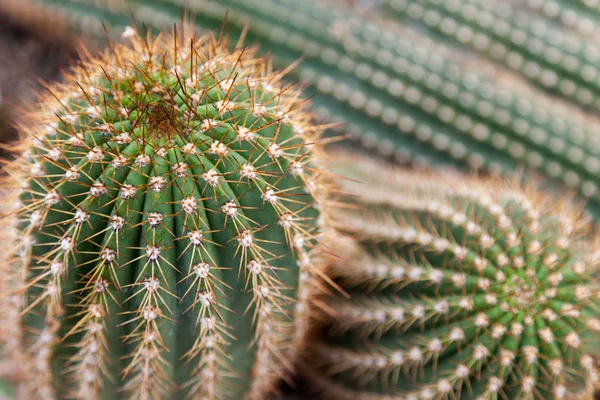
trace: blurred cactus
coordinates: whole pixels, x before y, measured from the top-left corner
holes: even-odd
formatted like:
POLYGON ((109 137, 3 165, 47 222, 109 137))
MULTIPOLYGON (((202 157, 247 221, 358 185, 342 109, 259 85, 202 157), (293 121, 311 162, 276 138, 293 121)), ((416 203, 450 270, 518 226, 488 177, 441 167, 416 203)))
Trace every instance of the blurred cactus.
POLYGON ((198 38, 185 32, 141 37, 135 29, 127 28, 123 34, 126 44, 114 44, 100 57, 91 57, 67 75, 63 84, 50 86, 39 107, 28 115, 33 122, 21 127, 22 141, 13 149, 22 155, 4 168, 9 176, 3 180, 0 269, 2 335, 6 365, 20 366, 22 398, 133 398, 262 399, 291 368, 294 350, 304 331, 304 303, 318 229, 318 212, 323 196, 317 164, 320 128, 313 125, 297 90, 280 82, 285 72, 272 72, 268 58, 257 58, 255 48, 227 51, 227 43, 209 35, 198 38))
POLYGON ((597 243, 589 243, 583 234, 589 229, 577 205, 502 180, 468 178, 447 172, 418 173, 413 171, 391 170, 381 164, 352 157, 337 157, 332 161, 333 169, 348 179, 340 184, 352 206, 335 210, 333 218, 341 234, 330 242, 339 258, 332 258, 329 273, 351 297, 339 294, 322 299, 326 312, 316 316, 316 332, 323 334, 308 342, 307 373, 328 399, 591 399, 597 376, 594 357, 600 352, 599 286, 592 276, 598 266, 597 243))
MULTIPOLYGON (((357 145, 404 163, 454 165, 504 174, 523 166, 538 171, 552 182, 575 190, 590 200, 587 207, 596 216, 600 215, 600 193, 597 178, 600 168, 600 122, 569 102, 536 89, 518 74, 501 68, 473 55, 409 27, 401 27, 376 16, 376 10, 369 11, 371 18, 366 18, 339 4, 286 0, 205 0, 196 3, 179 0, 89 2, 45 0, 78 24, 85 17, 86 25, 99 26, 101 21, 118 30, 129 21, 129 11, 139 20, 152 27, 164 27, 180 20, 184 10, 188 10, 196 27, 201 30, 220 29, 227 14, 226 30, 233 37, 239 37, 248 23, 247 40, 260 44, 263 51, 269 51, 277 65, 285 66, 303 57, 302 63, 289 75, 306 83, 308 93, 316 92, 313 101, 315 112, 333 122, 343 122, 344 132, 349 134, 357 145)), ((561 58, 572 60, 574 50, 594 54, 594 45, 585 38, 570 36, 557 25, 551 35, 565 37, 558 52, 561 58)), ((594 86, 582 77, 577 77, 578 71, 590 77, 595 67, 586 68, 577 61, 568 78, 579 85, 574 92, 569 88, 565 94, 583 98, 587 105, 594 86)), ((545 80, 550 75, 535 67, 525 69, 535 71, 534 80, 545 80)), ((421 0, 408 3, 421 8, 421 0)), ((481 36, 467 30, 473 40, 481 36)), ((533 42, 542 40, 531 33, 533 42)), ((530 12, 534 21, 542 18, 530 12)), ((561 94, 558 82, 554 94, 561 94)), ((523 18, 515 18, 514 24, 521 23, 523 18)), ((494 2, 502 11, 504 5, 494 2)))
POLYGON ((532 10, 541 14, 550 20, 558 23, 580 34, 591 36, 598 33, 600 18, 600 3, 596 0, 579 0, 573 1, 561 0, 557 1, 553 0, 527 0, 522 4, 532 10))
POLYGON ((440 36, 441 40, 450 39, 501 62, 536 85, 584 107, 600 110, 600 70, 597 66, 600 56, 600 48, 595 43, 582 40, 578 35, 559 29, 552 23, 529 11, 519 8, 507 1, 488 0, 484 2, 469 0, 440 1, 436 0, 385 0, 389 9, 403 20, 422 24, 440 36))

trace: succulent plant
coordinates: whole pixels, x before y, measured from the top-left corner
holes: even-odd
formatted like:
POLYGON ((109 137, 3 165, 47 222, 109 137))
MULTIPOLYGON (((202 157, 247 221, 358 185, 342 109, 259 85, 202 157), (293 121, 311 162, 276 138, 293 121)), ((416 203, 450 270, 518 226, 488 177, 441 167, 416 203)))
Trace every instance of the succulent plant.
POLYGON ((594 358, 600 350, 600 289, 593 275, 600 262, 597 247, 586 233, 586 220, 581 217, 581 206, 508 181, 465 177, 451 172, 421 172, 389 169, 380 163, 343 156, 332 161, 333 170, 350 179, 340 182, 352 205, 331 212, 339 233, 331 242, 333 256, 328 272, 345 293, 323 298, 324 312, 316 313, 314 331, 323 334, 307 341, 307 373, 328 399, 591 399, 597 376, 594 358))
MULTIPOLYGON (((598 72, 597 62, 600 57, 600 49, 591 41, 582 40, 581 35, 562 29, 557 30, 555 24, 531 11, 521 8, 512 6, 509 2, 493 0, 484 3, 470 0, 441 1, 433 0, 385 0, 389 10, 406 21, 416 22, 425 26, 441 36, 471 48, 505 64, 508 68, 540 87, 582 106, 597 110, 600 106, 598 72)), ((592 21, 588 20, 588 30, 595 25, 592 21)))
POLYGON ((226 41, 208 35, 197 37, 183 29, 153 37, 127 27, 123 35, 125 43, 113 44, 101 56, 91 56, 48 90, 20 128, 23 138, 14 148, 21 155, 5 167, 2 202, 2 253, 0 257, 2 300, 1 314, 5 361, 20 366, 22 398, 130 398, 141 399, 178 398, 219 399, 262 398, 291 367, 296 342, 303 339, 305 301, 319 227, 319 209, 324 197, 318 166, 320 126, 315 126, 297 89, 281 83, 285 72, 272 72, 269 59, 256 57, 256 49, 239 47, 229 52, 226 41))
MULTIPOLYGON (((191 20, 198 29, 219 29, 227 14, 227 32, 236 37, 247 34, 247 39, 260 44, 262 51, 269 51, 277 65, 285 66, 302 58, 302 62, 289 76, 307 83, 307 94, 317 93, 312 100, 315 112, 331 122, 344 122, 343 127, 355 146, 398 161, 419 166, 437 164, 474 168, 494 173, 509 173, 522 166, 538 171, 551 182, 575 190, 588 199, 587 208, 596 216, 600 215, 600 193, 597 178, 600 167, 598 157, 600 124, 569 99, 567 95, 588 98, 593 88, 577 76, 580 67, 569 75, 582 91, 560 93, 558 87, 550 96, 528 84, 519 71, 501 67, 489 53, 498 47, 489 45, 489 51, 475 54, 469 46, 474 45, 475 39, 458 48, 429 31, 391 22, 393 14, 384 19, 375 12, 357 14, 350 8, 312 1, 274 0, 205 0, 200 3, 177 0, 94 2, 43 0, 68 16, 78 25, 98 27, 101 21, 120 32, 122 25, 129 23, 129 12, 133 13, 137 20, 158 29, 180 20, 186 7, 195 17, 191 20)), ((570 51, 596 46, 584 37, 568 35, 569 28, 552 25, 556 35, 578 43, 556 50, 566 59, 574 56, 570 51)), ((546 79, 541 67, 533 69, 535 82, 546 79)), ((421 16, 430 15, 420 1, 411 2, 413 8, 421 7, 421 16)), ((520 49, 536 45, 537 36, 527 36, 527 42, 520 49)), ((502 25, 502 17, 496 15, 493 20, 502 25)), ((505 7, 500 3, 493 2, 493 9, 505 7)), ((554 23, 537 15, 545 24, 554 23)), ((469 37, 480 38, 481 34, 472 33, 469 37)), ((466 28, 453 32, 462 35, 466 28)))
POLYGON ((567 27, 580 34, 592 36, 597 33, 600 20, 600 4, 595 0, 562 1, 556 2, 552 0, 528 0, 523 4, 528 8, 561 25, 567 27))

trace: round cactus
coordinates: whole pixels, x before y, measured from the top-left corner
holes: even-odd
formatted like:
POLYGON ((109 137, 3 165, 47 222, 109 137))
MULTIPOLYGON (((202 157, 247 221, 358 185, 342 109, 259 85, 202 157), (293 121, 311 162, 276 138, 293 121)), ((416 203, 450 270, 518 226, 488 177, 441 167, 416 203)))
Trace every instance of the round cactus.
POLYGON ((103 56, 89 58, 66 76, 63 84, 51 86, 22 129, 23 139, 15 148, 22 154, 5 168, 8 174, 1 185, 15 189, 3 196, 2 242, 1 269, 3 335, 8 362, 21 364, 21 388, 28 398, 175 398, 220 399, 263 398, 292 364, 294 342, 302 338, 306 284, 316 247, 321 187, 318 165, 320 127, 314 126, 298 91, 281 83, 284 73, 272 72, 268 59, 256 57, 254 49, 227 50, 227 41, 177 32, 150 37, 129 28, 123 34, 126 44, 112 44, 103 56))
POLYGON ((340 183, 354 205, 333 212, 334 224, 342 234, 331 243, 337 257, 330 262, 330 274, 350 297, 340 295, 324 299, 325 312, 316 314, 315 330, 323 336, 309 342, 307 375, 332 399, 590 399, 597 376, 593 358, 600 352, 599 286, 590 273, 597 268, 600 258, 589 239, 585 238, 585 221, 578 206, 502 180, 470 178, 446 172, 391 171, 372 161, 357 162, 355 157, 341 157, 333 162, 334 170, 352 179, 340 183))

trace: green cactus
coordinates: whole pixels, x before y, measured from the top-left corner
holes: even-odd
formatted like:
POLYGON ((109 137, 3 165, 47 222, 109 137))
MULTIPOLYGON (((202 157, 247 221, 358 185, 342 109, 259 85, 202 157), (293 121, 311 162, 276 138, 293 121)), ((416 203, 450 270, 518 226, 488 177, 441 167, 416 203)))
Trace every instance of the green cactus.
POLYGON ((227 13, 226 30, 234 37, 239 37, 248 23, 247 39, 260 44, 263 50, 269 51, 278 65, 284 66, 303 58, 303 62, 289 75, 308 84, 307 93, 317 92, 312 101, 316 113, 332 122, 343 122, 344 132, 352 136, 355 144, 396 160, 420 165, 439 164, 481 169, 495 173, 510 173, 522 165, 536 170, 556 184, 564 185, 589 199, 588 208, 595 216, 600 215, 600 195, 597 178, 600 167, 598 157, 600 124, 581 110, 531 87, 516 74, 499 70, 481 58, 465 57, 465 53, 410 29, 364 19, 348 9, 311 1, 271 0, 235 0, 191 2, 172 0, 109 2, 90 6, 88 1, 65 1, 45 0, 76 20, 102 20, 117 28, 129 21, 127 10, 152 27, 163 27, 178 21, 186 7, 194 17, 192 21, 198 29, 219 29, 227 13))
POLYGON ((595 0, 583 0, 575 1, 561 0, 557 1, 553 0, 528 0, 523 4, 530 9, 542 15, 552 21, 557 22, 566 27, 580 34, 592 36, 591 35, 597 34, 600 21, 600 12, 599 3, 595 0))
POLYGON ((313 383, 331 399, 591 399, 597 377, 594 358, 600 350, 599 287, 592 275, 598 268, 597 243, 590 243, 580 206, 498 179, 467 178, 451 172, 420 172, 389 169, 380 163, 357 159, 356 155, 333 158, 332 169, 348 179, 339 184, 353 206, 333 211, 332 219, 340 234, 329 241, 337 258, 332 258, 328 272, 345 293, 323 298, 324 312, 316 313, 314 330, 322 335, 308 341, 307 372, 313 383))
POLYGON ((507 1, 489 1, 483 2, 472 0, 441 1, 437 0, 385 0, 388 7, 404 19, 422 24, 445 38, 449 38, 506 64, 508 68, 513 69, 535 84, 547 90, 564 97, 584 107, 588 107, 598 110, 600 106, 600 82, 597 64, 600 54, 600 48, 591 42, 582 41, 577 35, 564 30, 556 30, 555 25, 529 11, 517 9, 507 1))
POLYGON ((320 127, 313 125, 297 89, 281 83, 285 72, 272 72, 268 59, 256 57, 256 49, 240 47, 228 52, 226 42, 208 35, 197 38, 183 30, 153 38, 128 27, 124 33, 125 44, 113 44, 102 56, 89 58, 65 77, 63 84, 53 85, 29 117, 32 122, 20 128, 24 138, 15 148, 21 156, 7 166, 2 188, 13 188, 2 196, 2 216, 0 267, 2 337, 8 365, 20 365, 22 398, 130 398, 262 399, 291 368, 297 342, 303 339, 306 296, 316 250, 319 210, 324 198, 318 165, 320 127))

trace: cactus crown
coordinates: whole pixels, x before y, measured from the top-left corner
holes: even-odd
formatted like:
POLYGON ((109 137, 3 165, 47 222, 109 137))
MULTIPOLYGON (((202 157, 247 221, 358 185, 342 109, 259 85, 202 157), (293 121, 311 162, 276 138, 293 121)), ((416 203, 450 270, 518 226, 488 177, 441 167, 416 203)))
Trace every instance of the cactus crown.
POLYGON ((45 398, 111 398, 125 394, 137 399, 177 397, 202 398, 260 398, 288 368, 292 342, 299 337, 302 307, 305 280, 317 232, 319 172, 315 166, 320 128, 310 124, 310 116, 296 90, 280 83, 284 73, 272 73, 268 59, 256 57, 254 49, 227 50, 227 42, 209 35, 198 38, 184 32, 164 33, 152 39, 129 27, 123 35, 128 44, 114 44, 99 58, 90 57, 41 99, 41 109, 30 114, 32 122, 20 127, 25 137, 16 148, 22 155, 6 167, 9 176, 2 184, 15 190, 3 197, 2 208, 14 210, 3 217, 2 291, 5 351, 23 366, 25 394, 45 398))
POLYGON ((388 399, 505 398, 515 399, 580 398, 590 393, 596 378, 593 356, 598 355, 598 334, 600 330, 598 285, 588 272, 596 269, 599 261, 589 242, 581 238, 586 229, 579 208, 566 201, 549 199, 540 193, 498 180, 467 178, 447 173, 424 173, 412 171, 388 171, 380 164, 342 158, 334 162, 334 169, 353 179, 341 183, 358 207, 342 209, 335 216, 337 227, 347 238, 339 240, 335 253, 342 256, 331 263, 331 274, 351 298, 339 296, 327 303, 336 314, 325 316, 326 339, 312 346, 310 365, 318 365, 323 374, 313 377, 332 398, 388 399))

